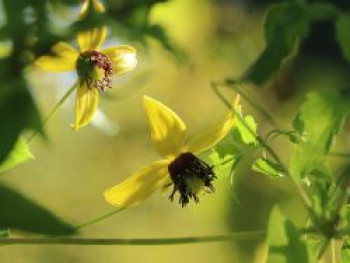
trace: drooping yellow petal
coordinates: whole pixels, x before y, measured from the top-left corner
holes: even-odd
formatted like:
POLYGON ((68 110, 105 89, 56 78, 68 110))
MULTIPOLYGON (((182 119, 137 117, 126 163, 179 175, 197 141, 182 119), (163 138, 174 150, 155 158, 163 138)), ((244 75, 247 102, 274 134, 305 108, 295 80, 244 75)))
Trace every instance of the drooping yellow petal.
POLYGON ((82 82, 78 85, 77 90, 76 99, 75 118, 75 122, 72 126, 73 129, 76 130, 80 129, 81 127, 85 126, 90 123, 90 122, 97 110, 98 104, 98 99, 99 95, 98 93, 98 89, 97 89, 93 87, 88 87, 86 83, 82 82))
POLYGON ((106 49, 102 51, 113 63, 113 73, 116 74, 123 74, 134 69, 135 68, 137 64, 136 53, 136 49, 131 46, 125 45, 121 45, 119 46, 113 47, 106 49))
MULTIPOLYGON (((80 31, 77 35, 77 41, 82 52, 88 50, 98 49, 103 43, 105 40, 107 32, 107 30, 106 26, 100 26, 102 27, 97 27, 81 32, 80 31)), ((80 12, 80 19, 83 19, 88 13, 90 11, 97 13, 102 13, 105 11, 104 7, 100 1, 98 0, 85 0, 80 12)))
POLYGON ((160 155, 166 158, 171 158, 178 155, 182 151, 186 133, 186 126, 179 116, 173 111, 158 101, 154 99, 147 96, 143 96, 143 102, 147 115, 151 132, 151 138, 154 144, 160 155))
POLYGON ((160 160, 162 161, 157 161, 141 169, 135 173, 130 177, 123 182, 109 189, 104 192, 104 196, 107 202, 114 206, 119 208, 136 205, 143 201, 156 191, 161 189, 165 185, 169 182, 170 178, 167 172, 167 166, 169 162, 166 160, 160 160))
POLYGON ((74 70, 76 66, 76 61, 79 55, 79 53, 71 46, 67 43, 63 42, 59 42, 53 46, 51 50, 52 54, 53 55, 47 55, 39 57, 35 62, 36 65, 45 70, 50 71, 67 71, 74 70))
MULTIPOLYGON (((203 151, 212 147, 225 137, 231 129, 234 124, 234 112, 229 112, 223 122, 206 132, 205 133, 193 138, 193 139, 188 142, 187 147, 186 147, 188 151, 195 153, 199 153, 203 151)), ((235 100, 234 105, 238 104, 239 97, 237 96, 235 100)))

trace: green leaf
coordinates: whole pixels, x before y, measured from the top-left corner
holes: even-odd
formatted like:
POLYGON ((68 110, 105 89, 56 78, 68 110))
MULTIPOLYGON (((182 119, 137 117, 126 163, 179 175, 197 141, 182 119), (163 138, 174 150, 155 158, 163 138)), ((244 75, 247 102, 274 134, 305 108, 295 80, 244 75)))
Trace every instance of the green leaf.
POLYGON ((267 81, 280 67, 285 58, 291 55, 299 39, 307 35, 309 30, 309 22, 305 7, 306 6, 295 3, 288 4, 281 4, 271 7, 268 11, 265 26, 265 30, 266 48, 248 71, 243 78, 244 81, 250 81, 256 84, 261 84, 267 81))
POLYGON ((234 141, 233 135, 229 134, 226 138, 216 145, 213 151, 209 156, 211 162, 214 166, 214 171, 216 175, 221 176, 230 176, 237 166, 241 160, 244 155, 245 150, 242 147, 242 145, 234 141))
POLYGON ((253 150, 258 146, 257 137, 257 125, 255 121, 252 116, 243 116, 241 104, 235 107, 235 113, 237 117, 236 122, 233 128, 226 138, 217 144, 214 151, 210 156, 212 162, 217 172, 215 173, 220 174, 229 175, 234 170, 245 155, 249 153, 253 150))
POLYGON ((342 51, 342 53, 345 59, 349 62, 350 62, 350 30, 349 32, 350 25, 350 14, 339 14, 336 21, 335 25, 336 29, 336 37, 339 45, 342 51))
POLYGON ((290 169, 291 174, 296 178, 303 178, 314 170, 323 165, 324 165, 326 157, 329 153, 334 137, 338 133, 342 126, 345 118, 349 111, 350 103, 350 97, 345 93, 342 94, 337 91, 331 90, 330 91, 312 92, 308 95, 306 100, 301 107, 294 121, 295 129, 299 132, 300 136, 299 143, 294 145, 294 151, 291 158, 290 169))
POLYGON ((268 176, 272 178, 279 178, 283 176, 282 169, 282 168, 280 165, 265 158, 258 158, 254 163, 252 167, 252 170, 256 171, 255 172, 263 174, 268 176))
POLYGON ((26 112, 26 98, 25 91, 21 87, 17 94, 15 85, 11 85, 10 83, 6 83, 14 90, 13 92, 8 88, 0 86, 0 123, 2 123, 2 126, 0 130, 0 162, 1 164, 5 159, 12 149, 20 133, 25 126, 26 119, 21 113, 26 112))
POLYGON ((325 164, 321 164, 311 172, 308 178, 310 181, 310 195, 312 199, 313 203, 313 207, 316 212, 320 217, 324 218, 328 218, 328 219, 332 217, 335 211, 337 205, 337 201, 340 193, 339 189, 335 181, 329 168, 325 164))
POLYGON ((211 162, 214 166, 214 170, 215 174, 221 177, 222 176, 229 176, 231 173, 233 169, 235 161, 235 157, 233 155, 229 154, 225 155, 226 156, 221 156, 218 151, 214 150, 209 156, 209 157, 211 160, 211 162))
POLYGON ((0 188, 0 205, 1 209, 0 218, 0 226, 5 227, 31 232, 48 235, 66 235, 75 233, 75 229, 69 224, 63 221, 51 212, 38 204, 13 190, 2 185, 0 188))
MULTIPOLYGON (((20 134, 25 128, 32 128, 42 134, 41 123, 39 115, 25 82, 20 76, 15 79, 9 79, 5 72, 0 72, 0 79, 2 80, 0 84, 0 122, 2 125, 0 131, 0 163, 4 162, 7 156, 11 151, 17 141, 20 134)), ((11 60, 0 60, 0 68, 8 68, 12 66, 11 60), (6 64, 7 61, 10 64, 6 64)), ((13 74, 12 72, 8 72, 9 75, 13 74)))
POLYGON ((0 164, 0 173, 8 170, 22 163, 31 159, 34 159, 34 157, 31 152, 30 153, 29 147, 26 141, 23 137, 19 137, 14 147, 4 162, 0 164))
POLYGON ((242 108, 240 104, 235 107, 236 119, 235 127, 241 138, 241 141, 245 144, 256 145, 258 144, 257 137, 257 124, 254 119, 251 115, 243 116, 242 112, 242 108))
POLYGON ((258 58, 250 68, 243 78, 243 81, 250 81, 256 84, 262 84, 271 78, 273 74, 275 74, 280 67, 284 58, 292 52, 292 49, 287 48, 287 46, 284 41, 282 36, 276 36, 274 40, 267 44, 266 48, 264 50, 258 58))
POLYGON ((162 25, 151 21, 150 17, 154 6, 166 0, 139 0, 137 1, 119 1, 118 4, 110 5, 105 14, 107 15, 114 28, 113 32, 118 32, 118 36, 123 35, 127 38, 138 41, 142 44, 147 45, 149 36, 150 37, 156 40, 180 62, 187 62, 188 58, 182 49, 174 43, 173 39, 170 38, 162 25))

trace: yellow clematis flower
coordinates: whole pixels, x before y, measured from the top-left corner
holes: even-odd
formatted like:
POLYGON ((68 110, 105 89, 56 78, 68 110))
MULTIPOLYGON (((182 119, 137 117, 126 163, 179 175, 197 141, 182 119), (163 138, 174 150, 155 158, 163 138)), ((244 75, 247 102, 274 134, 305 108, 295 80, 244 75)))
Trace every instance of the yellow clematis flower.
MULTIPOLYGON (((89 123, 97 110, 98 103, 99 92, 104 92, 107 88, 111 88, 113 74, 123 74, 135 68, 137 63, 136 56, 136 51, 133 47, 126 45, 122 45, 101 50, 98 50, 105 40, 108 29, 104 26, 77 33, 77 40, 79 47, 79 52, 69 44, 64 42, 60 42, 53 46, 51 54, 39 57, 35 62, 36 65, 45 70, 50 71, 67 71, 76 70, 78 75, 76 98, 75 117, 75 121, 72 126, 75 131, 89 123)), ((104 13, 104 8, 99 0, 85 0, 80 11, 80 20, 90 12, 104 13)))
MULTIPOLYGON (((192 198, 195 202, 199 202, 198 195, 202 190, 213 193, 214 189, 212 182, 216 177, 211 166, 199 159, 196 155, 213 146, 226 136, 231 129, 234 123, 234 115, 231 111, 222 123, 216 127, 201 135, 188 140, 186 133, 187 129, 185 124, 181 118, 173 111, 158 101, 145 95, 143 101, 144 106, 148 119, 151 132, 151 139, 158 152, 164 159, 158 160, 139 170, 123 182, 105 191, 104 194, 105 200, 112 205, 120 208, 139 204, 157 190, 173 184, 173 189, 169 197, 170 200, 173 200, 175 193, 179 191, 179 203, 184 207, 192 198)), ((236 102, 238 104, 238 96, 236 102)))

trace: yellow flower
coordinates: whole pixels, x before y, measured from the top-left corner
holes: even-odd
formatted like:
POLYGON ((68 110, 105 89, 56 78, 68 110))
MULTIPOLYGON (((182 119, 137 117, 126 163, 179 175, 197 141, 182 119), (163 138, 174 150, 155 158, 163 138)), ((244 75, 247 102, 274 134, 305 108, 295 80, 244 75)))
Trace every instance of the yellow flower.
POLYGON ((188 140, 187 136, 187 129, 185 124, 177 114, 157 100, 144 96, 143 101, 148 119, 151 132, 151 139, 158 152, 164 159, 158 160, 139 170, 123 182, 105 191, 104 196, 107 202, 117 207, 125 207, 138 204, 144 200, 157 190, 173 184, 173 190, 169 197, 172 201, 177 190, 180 194, 179 201, 183 207, 192 199, 198 203, 198 194, 203 190, 210 192, 214 191, 212 181, 216 178, 211 166, 202 161, 195 155, 213 146, 226 136, 234 124, 234 115, 231 111, 225 119, 223 123, 201 135, 188 140))
MULTIPOLYGON (((41 68, 48 71, 67 71, 76 70, 78 75, 75 114, 75 122, 72 126, 75 131, 88 124, 96 112, 98 104, 99 92, 104 92, 106 88, 111 88, 111 83, 113 74, 122 74, 134 69, 137 63, 136 56, 136 51, 132 46, 122 45, 101 50, 98 50, 106 39, 107 28, 104 26, 77 33, 77 40, 79 47, 79 51, 75 50, 72 46, 64 42, 60 42, 53 46, 51 51, 52 55, 46 55, 38 58, 35 63, 41 68)), ((80 19, 84 18, 89 12, 104 13, 104 8, 99 0, 85 0, 80 11, 80 19)))

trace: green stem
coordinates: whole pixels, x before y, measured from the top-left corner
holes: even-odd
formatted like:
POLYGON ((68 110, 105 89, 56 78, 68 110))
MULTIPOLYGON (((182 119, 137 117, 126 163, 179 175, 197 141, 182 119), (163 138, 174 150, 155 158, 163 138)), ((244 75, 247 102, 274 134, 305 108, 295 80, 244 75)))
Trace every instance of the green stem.
POLYGON ((96 218, 90 220, 84 223, 80 224, 75 227, 77 230, 83 228, 84 228, 91 225, 101 221, 118 213, 125 209, 122 208, 120 209, 115 210, 103 215, 96 218))
POLYGON ((252 95, 250 93, 249 96, 244 92, 241 87, 242 84, 239 83, 235 81, 228 79, 227 78, 224 85, 229 86, 234 90, 253 108, 259 113, 267 120, 271 123, 271 125, 275 127, 276 128, 280 127, 279 126, 272 115, 262 106, 258 103, 256 99, 251 99, 252 95))
POLYGON ((263 140, 263 138, 256 134, 245 122, 240 115, 236 111, 225 97, 218 89, 216 83, 211 83, 212 88, 216 94, 229 109, 234 112, 236 117, 240 118, 240 120, 245 127, 252 135, 257 137, 256 138, 260 144, 270 155, 276 162, 280 164, 282 171, 288 177, 291 182, 303 203, 309 212, 312 219, 316 226, 320 229, 321 223, 315 211, 311 200, 305 191, 302 187, 289 172, 289 171, 286 167, 282 161, 272 148, 263 140))
POLYGON ((245 232, 240 232, 234 233, 227 235, 218 235, 198 237, 165 238, 141 239, 128 239, 106 238, 65 238, 61 237, 49 238, 0 238, 0 245, 22 244, 23 245, 93 245, 165 245, 188 244, 198 243, 219 242, 225 242, 237 240, 241 241, 254 240, 260 240, 266 237, 266 231, 247 231, 245 232))
MULTIPOLYGON (((76 89, 78 82, 71 87, 69 89, 58 102, 51 110, 43 120, 41 124, 41 127, 43 127, 57 111, 63 104, 75 89, 76 89)), ((29 143, 38 133, 39 132, 35 131, 28 137, 27 142, 29 143)))

